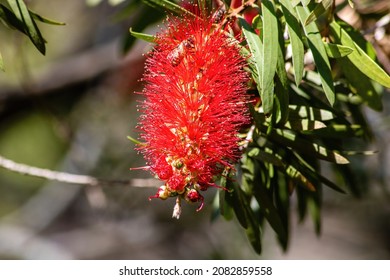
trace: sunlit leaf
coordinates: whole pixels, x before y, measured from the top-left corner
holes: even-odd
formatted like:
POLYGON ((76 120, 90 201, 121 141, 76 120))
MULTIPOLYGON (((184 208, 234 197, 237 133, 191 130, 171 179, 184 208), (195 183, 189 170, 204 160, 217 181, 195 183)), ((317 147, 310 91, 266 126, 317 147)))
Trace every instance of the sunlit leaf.
POLYGON ((301 137, 295 132, 291 130, 283 129, 274 129, 269 136, 270 140, 292 148, 298 152, 303 154, 339 164, 346 164, 350 162, 347 159, 338 153, 334 151, 329 150, 322 146, 316 143, 314 143, 301 137))
MULTIPOLYGON (((132 30, 137 30, 138 34, 142 31, 153 22, 158 21, 164 16, 164 12, 161 11, 157 9, 155 9, 149 6, 145 6, 140 12, 139 17, 137 17, 137 18, 132 25, 132 30)), ((122 51, 125 53, 132 48, 137 39, 138 38, 134 37, 130 32, 128 33, 127 33, 123 41, 122 51)), ((141 38, 142 39, 145 37, 141 38)))
MULTIPOLYGON (((343 189, 319 173, 317 168, 311 164, 308 163, 301 155, 296 152, 292 152, 289 156, 292 165, 298 170, 306 177, 317 186, 322 182, 323 183, 332 189, 340 193, 346 194, 345 193, 344 189, 343 189)), ((337 167, 342 167, 347 165, 340 165, 337 167)))
POLYGON ((0 4, 0 17, 8 27, 17 29, 19 31, 27 35, 26 31, 25 30, 23 22, 18 19, 13 12, 3 5, 0 4))
POLYGON ((358 69, 349 59, 345 58, 339 58, 338 61, 343 72, 346 77, 347 77, 348 81, 353 88, 351 88, 353 92, 360 96, 365 103, 371 108, 377 111, 381 111, 383 107, 382 102, 381 96, 377 92, 370 79, 369 79, 362 73, 361 69, 358 69))
POLYGON ((344 57, 352 53, 353 51, 353 49, 347 46, 340 45, 336 44, 329 43, 325 43, 325 48, 327 53, 329 57, 333 58, 337 58, 344 57))
MULTIPOLYGON (((284 124, 288 120, 289 108, 288 110, 289 102, 289 82, 285 65, 285 41, 282 33, 279 33, 278 39, 277 60, 276 68, 275 87, 275 97, 276 95, 274 110, 273 114, 275 114, 277 121, 279 125, 284 124)), ((282 23, 278 22, 279 25, 279 29, 281 29, 281 24, 282 23)))
POLYGON ((34 19, 47 24, 56 25, 66 25, 66 23, 57 21, 52 19, 50 19, 46 17, 44 17, 30 10, 30 14, 34 19))
POLYGON ((304 47, 302 39, 300 27, 295 9, 289 0, 281 0, 283 12, 287 25, 288 32, 292 49, 292 59, 294 70, 294 77, 296 85, 299 85, 302 79, 304 68, 304 47))
POLYGON ((307 25, 313 22, 314 21, 326 12, 332 7, 334 0, 322 0, 321 2, 317 3, 314 9, 305 20, 304 25, 307 25))
POLYGON ((45 41, 42 36, 40 32, 25 3, 21 0, 7 0, 8 3, 16 17, 23 23, 24 30, 38 50, 43 54, 45 54, 46 49, 45 45, 45 41))
POLYGON ((294 7, 298 5, 301 1, 302 0, 292 0, 290 1, 292 6, 294 7))
POLYGON ((302 132, 316 130, 323 128, 327 127, 326 126, 323 122, 315 120, 303 119, 292 119, 288 122, 286 123, 286 127, 294 130, 295 131, 300 131, 302 132))
POLYGON ((130 136, 126 136, 128 137, 126 138, 135 144, 138 145, 142 145, 143 143, 136 139, 130 136))
POLYGON ((143 40, 147 42, 151 42, 151 43, 155 41, 155 37, 152 35, 147 34, 133 31, 131 27, 129 30, 129 31, 131 35, 138 39, 139 39, 143 40))
POLYGON ((348 60, 352 62, 358 69, 368 77, 373 80, 381 84, 386 87, 390 88, 390 76, 374 61, 357 45, 345 29, 340 26, 335 20, 330 23, 330 29, 331 33, 334 38, 335 42, 351 48, 354 50, 351 54, 347 56, 348 60))
MULTIPOLYGON (((314 59, 316 67, 321 78, 322 83, 322 87, 329 103, 333 106, 335 99, 335 95, 333 83, 333 79, 331 71, 330 64, 320 32, 318 28, 314 22, 313 22, 304 27, 305 33, 308 39, 308 43, 314 59)), ((308 10, 306 7, 298 6, 297 5, 296 9, 300 18, 301 22, 304 23, 308 15, 308 10)))
POLYGON ((261 93, 262 103, 263 109, 265 114, 270 114, 272 111, 274 99, 274 79, 278 57, 278 22, 275 11, 274 4, 272 0, 264 0, 261 2, 263 21, 263 28, 262 32, 263 40, 262 58, 261 65, 262 63, 261 72, 262 70, 261 79, 261 93))
POLYGON ((239 22, 242 27, 242 30, 245 38, 250 50, 252 56, 250 61, 253 65, 254 70, 256 71, 256 75, 254 75, 254 78, 257 78, 256 82, 259 92, 261 92, 261 87, 260 89, 262 70, 261 72, 262 66, 262 53, 263 45, 260 39, 260 38, 250 25, 244 19, 240 18, 239 17, 239 22))
POLYGON ((326 127, 319 128, 314 130, 308 130, 302 131, 303 134, 317 136, 315 137, 330 138, 338 138, 355 137, 359 137, 363 136, 364 132, 364 131, 361 125, 355 124, 350 125, 340 124, 331 124, 326 127))
POLYGON ((290 110, 290 119, 299 118, 304 119, 308 119, 313 121, 317 120, 318 121, 325 121, 333 119, 335 117, 333 113, 330 111, 322 109, 319 109, 311 107, 305 106, 291 105, 289 106, 290 110))

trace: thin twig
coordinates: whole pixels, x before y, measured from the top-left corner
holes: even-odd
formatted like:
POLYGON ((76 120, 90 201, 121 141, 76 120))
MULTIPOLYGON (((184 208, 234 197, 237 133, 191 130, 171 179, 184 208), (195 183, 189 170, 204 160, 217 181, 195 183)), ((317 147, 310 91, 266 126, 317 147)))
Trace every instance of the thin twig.
POLYGON ((139 179, 121 180, 99 179, 95 177, 86 175, 80 175, 40 168, 20 163, 15 162, 0 155, 0 167, 20 174, 25 175, 37 177, 50 180, 73 184, 96 186, 99 185, 122 185, 134 187, 158 187, 158 180, 152 179, 139 179))

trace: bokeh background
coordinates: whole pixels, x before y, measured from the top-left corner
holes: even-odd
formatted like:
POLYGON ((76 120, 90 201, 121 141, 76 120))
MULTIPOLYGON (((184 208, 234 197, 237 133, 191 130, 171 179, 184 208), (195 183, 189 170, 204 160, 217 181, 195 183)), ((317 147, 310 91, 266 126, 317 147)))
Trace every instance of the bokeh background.
MULTIPOLYGON (((103 186, 89 187, 44 180, 0 169, 0 259, 390 259, 390 92, 386 88, 383 93, 384 109, 380 114, 369 109, 365 112, 375 136, 375 141, 366 148, 378 152, 370 156, 356 155, 351 159, 357 180, 365 185, 358 197, 351 194, 344 195, 324 189, 321 235, 316 236, 312 220, 298 221, 293 210, 291 214, 291 237, 288 251, 282 251, 271 229, 265 225, 263 235, 263 254, 255 254, 236 220, 226 221, 221 217, 212 219, 212 205, 216 190, 210 190, 206 198, 206 207, 200 212, 195 212, 196 205, 184 205, 182 217, 178 220, 171 218, 174 201, 147 200, 157 190, 153 187, 142 187, 142 181, 136 186, 112 183, 103 186)), ((113 180, 150 179, 151 175, 143 171, 129 171, 130 167, 144 166, 144 160, 134 149, 134 145, 126 136, 137 137, 137 103, 142 97, 135 92, 140 91, 144 57, 150 46, 142 41, 135 42, 127 52, 123 52, 124 44, 129 43, 129 27, 152 9, 146 6, 127 6, 127 1, 53 1, 35 0, 26 2, 31 9, 41 14, 66 23, 65 26, 39 25, 48 44, 46 56, 42 56, 26 37, 1 27, 0 32, 0 47, 7 72, 0 73, 0 155, 15 161, 33 166, 113 180)), ((386 0, 355 0, 356 10, 345 6, 338 14, 363 32, 376 48, 380 62, 386 71, 390 73, 390 3, 386 0)), ((157 24, 148 27, 146 32, 152 34, 159 28, 157 24)), ((328 166, 322 166, 329 177, 336 179, 328 166)))

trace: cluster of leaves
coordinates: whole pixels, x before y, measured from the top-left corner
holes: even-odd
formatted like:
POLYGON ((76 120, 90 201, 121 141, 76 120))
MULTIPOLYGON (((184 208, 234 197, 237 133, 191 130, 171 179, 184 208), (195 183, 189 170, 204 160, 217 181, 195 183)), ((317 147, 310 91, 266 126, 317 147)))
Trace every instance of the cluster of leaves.
MULTIPOLYGON (((47 24, 60 25, 64 25, 64 23, 52 20, 42 16, 32 11, 28 8, 23 0, 9 0, 5 1, 0 1, 0 22, 4 25, 9 28, 14 29, 22 33, 28 37, 40 53, 45 54, 46 50, 45 42, 46 42, 41 33, 36 22, 39 21, 47 24)), ((4 65, 2 57, 0 52, 0 69, 4 71, 4 65)))
MULTIPOLYGON (((335 0, 261 0, 250 4, 258 10, 258 14, 250 24, 242 16, 243 11, 237 16, 244 40, 242 50, 249 59, 249 66, 253 81, 253 91, 261 101, 250 108, 254 123, 246 135, 249 142, 235 177, 227 172, 219 184, 231 191, 220 190, 216 210, 229 220, 235 215, 247 234, 255 251, 261 253, 261 233, 265 220, 274 229, 282 247, 286 249, 288 245, 291 196, 296 195, 298 214, 302 220, 309 212, 314 220, 316 231, 320 233, 321 215, 322 185, 341 193, 351 192, 358 195, 359 190, 347 157, 359 152, 349 150, 348 144, 351 139, 371 139, 371 133, 362 110, 365 105, 379 112, 382 108, 380 91, 381 87, 390 87, 390 78, 378 64, 373 47, 359 32, 336 16, 335 0), (321 161, 330 162, 343 177, 347 189, 331 181, 320 172, 321 161)), ((147 4, 181 16, 189 13, 180 6, 167 0, 143 0, 147 4)), ((131 31, 132 36, 153 42, 153 36, 131 31)), ((211 0, 199 0, 198 7, 212 7, 211 0)), ((229 14, 230 1, 222 1, 229 14)), ((350 0, 342 5, 353 5, 350 0)))
POLYGON ((370 137, 370 132, 361 109, 364 104, 375 110, 381 110, 382 106, 380 95, 376 89, 375 83, 390 88, 390 78, 377 63, 373 48, 360 33, 334 15, 334 0, 324 0, 319 3, 313 1, 263 0, 260 7, 261 15, 250 24, 240 19, 242 30, 251 53, 251 71, 262 101, 261 105, 250 109, 255 122, 252 139, 242 160, 240 181, 236 182, 232 180, 226 182, 228 188, 234 188, 234 193, 220 193, 224 203, 231 206, 241 224, 246 230, 254 249, 260 253, 262 220, 266 220, 277 234, 280 243, 285 250, 288 246, 290 201, 291 193, 296 193, 298 214, 302 220, 308 212, 312 215, 318 234, 320 232, 321 186, 324 185, 342 193, 347 191, 320 174, 320 161, 324 160, 338 165, 336 169, 345 179, 350 192, 358 193, 357 185, 350 167, 346 156, 357 152, 349 151, 348 143, 353 138, 370 137), (304 61, 309 53, 313 60, 312 65, 305 65, 304 61), (291 49, 291 57, 286 56, 286 49, 291 49), (282 36, 287 28, 288 40, 282 36), (261 36, 256 35, 255 29, 260 29, 261 36))

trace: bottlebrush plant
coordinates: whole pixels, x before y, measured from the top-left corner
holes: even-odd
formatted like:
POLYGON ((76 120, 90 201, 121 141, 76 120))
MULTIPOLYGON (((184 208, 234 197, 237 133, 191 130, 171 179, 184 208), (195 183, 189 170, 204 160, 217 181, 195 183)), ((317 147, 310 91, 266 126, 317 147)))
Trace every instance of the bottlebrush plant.
POLYGON ((390 77, 378 64, 372 47, 359 32, 338 18, 334 1, 286 0, 242 0, 224 1, 200 0, 194 3, 176 3, 165 0, 143 0, 147 4, 167 11, 168 19, 160 32, 154 36, 130 30, 132 36, 152 42, 154 48, 147 56, 144 78, 145 87, 141 94, 146 97, 141 106, 142 115, 139 124, 141 135, 137 148, 144 154, 149 171, 163 181, 163 185, 153 197, 164 199, 175 196, 174 217, 180 217, 181 199, 198 203, 198 211, 203 207, 203 192, 212 187, 218 188, 214 212, 230 220, 235 215, 246 232, 255 251, 261 253, 261 233, 265 220, 272 227, 284 249, 288 247, 291 198, 296 197, 298 214, 301 220, 310 212, 316 231, 320 233, 321 187, 326 186, 340 193, 359 193, 359 183, 355 181, 348 157, 356 153, 347 146, 351 139, 361 139, 361 144, 373 137, 362 110, 366 105, 374 110, 381 111, 380 87, 390 87, 390 77), (345 180, 336 183, 321 174, 321 161, 330 162, 345 180))

